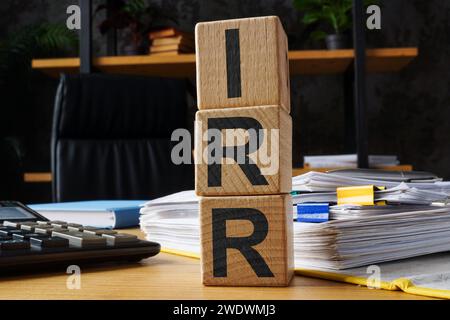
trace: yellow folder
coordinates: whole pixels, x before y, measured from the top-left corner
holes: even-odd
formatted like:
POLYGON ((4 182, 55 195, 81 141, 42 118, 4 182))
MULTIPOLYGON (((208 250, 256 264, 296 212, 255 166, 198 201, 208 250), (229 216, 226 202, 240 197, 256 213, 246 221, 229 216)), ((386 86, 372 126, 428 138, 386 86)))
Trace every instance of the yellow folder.
MULTIPOLYGON (((391 273, 401 273, 395 270, 403 269, 413 271, 416 265, 428 265, 430 270, 433 270, 433 266, 439 266, 442 262, 442 255, 447 256, 450 260, 450 253, 446 252, 437 256, 435 255, 420 257, 399 261, 394 261, 389 263, 399 265, 395 268, 385 268, 388 270, 380 269, 388 272, 383 272, 386 278, 393 278, 389 280, 383 279, 379 282, 379 286, 373 289, 381 289, 393 291, 402 291, 406 293, 417 295, 446 299, 450 299, 450 290, 444 285, 450 275, 443 273, 440 276, 439 273, 430 274, 436 276, 429 281, 424 283, 423 278, 428 275, 422 275, 416 278, 408 276, 406 270, 404 276, 393 277, 391 273), (387 271, 391 269, 391 272, 387 271)), ((346 271, 324 271, 296 268, 295 275, 318 278, 334 281, 348 283, 363 286, 373 287, 368 274, 357 272, 354 269, 346 271)), ((178 250, 174 250, 162 247, 161 252, 183 256, 196 259, 200 258, 198 253, 189 252, 178 250)), ((448 265, 445 263, 444 268, 448 265)))

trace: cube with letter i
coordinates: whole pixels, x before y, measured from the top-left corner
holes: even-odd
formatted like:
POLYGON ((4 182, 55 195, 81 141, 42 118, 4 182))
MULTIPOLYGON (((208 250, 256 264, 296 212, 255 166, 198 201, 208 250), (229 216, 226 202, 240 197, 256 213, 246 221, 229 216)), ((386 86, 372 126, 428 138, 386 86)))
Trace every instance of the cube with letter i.
POLYGON ((277 105, 283 108, 286 112, 290 113, 290 102, 289 71, 287 49, 287 38, 279 18, 275 16, 229 20, 201 23, 196 25, 195 35, 196 39, 197 94, 198 106, 199 110, 210 109, 221 109, 237 107, 251 107, 269 105, 277 105))

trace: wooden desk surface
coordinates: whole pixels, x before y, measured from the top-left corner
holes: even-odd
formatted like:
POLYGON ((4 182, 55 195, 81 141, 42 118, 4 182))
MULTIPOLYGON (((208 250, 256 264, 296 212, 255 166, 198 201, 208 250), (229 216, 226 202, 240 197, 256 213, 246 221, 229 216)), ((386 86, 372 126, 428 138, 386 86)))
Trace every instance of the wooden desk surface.
MULTIPOLYGON (((92 267, 81 270, 81 290, 67 289, 66 284, 68 277, 64 272, 42 273, 37 275, 5 276, 0 277, 0 299, 197 299, 332 299, 427 299, 423 297, 411 295, 396 291, 372 290, 363 287, 317 279, 295 276, 289 288, 243 288, 221 287, 204 287, 200 281, 200 267, 199 260, 161 253, 138 264, 111 266, 92 267)), ((138 229, 125 231, 143 236, 138 229)))

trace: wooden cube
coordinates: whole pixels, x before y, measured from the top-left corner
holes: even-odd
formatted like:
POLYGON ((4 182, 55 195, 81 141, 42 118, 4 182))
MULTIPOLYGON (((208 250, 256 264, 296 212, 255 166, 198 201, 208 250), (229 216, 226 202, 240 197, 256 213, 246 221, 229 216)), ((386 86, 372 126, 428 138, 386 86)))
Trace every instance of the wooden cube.
POLYGON ((289 67, 287 38, 279 18, 275 16, 198 23, 195 30, 196 44, 197 88, 198 109, 209 109, 252 106, 275 105, 282 106, 289 114, 290 110, 289 67))
POLYGON ((287 193, 291 192, 292 184, 292 119, 284 110, 277 106, 265 106, 261 107, 252 107, 224 109, 199 110, 196 115, 195 150, 196 169, 195 174, 195 188, 198 195, 207 196, 274 194, 287 193))
POLYGON ((280 195, 229 197, 203 197, 200 201, 202 261, 202 280, 204 285, 235 286, 288 286, 293 274, 293 228, 292 199, 290 194, 280 195))

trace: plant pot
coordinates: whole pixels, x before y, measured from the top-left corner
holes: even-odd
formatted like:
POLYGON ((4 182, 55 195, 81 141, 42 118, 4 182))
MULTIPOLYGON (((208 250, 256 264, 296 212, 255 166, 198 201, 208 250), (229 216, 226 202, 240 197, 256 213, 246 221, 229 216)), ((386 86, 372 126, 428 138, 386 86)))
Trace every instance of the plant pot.
POLYGON ((347 35, 343 34, 331 34, 326 36, 325 40, 327 49, 330 50, 347 49, 349 46, 349 39, 347 35))

